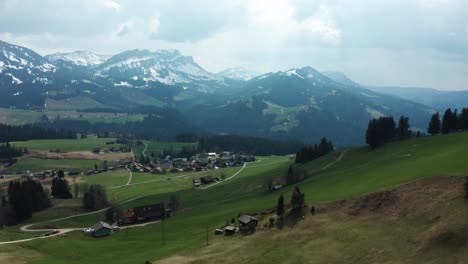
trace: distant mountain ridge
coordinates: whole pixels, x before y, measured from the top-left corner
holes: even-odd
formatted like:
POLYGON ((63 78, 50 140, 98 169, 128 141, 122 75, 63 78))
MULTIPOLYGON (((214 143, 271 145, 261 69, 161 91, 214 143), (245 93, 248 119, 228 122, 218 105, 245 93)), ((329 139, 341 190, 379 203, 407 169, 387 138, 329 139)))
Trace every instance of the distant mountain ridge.
POLYGON ((87 109, 91 108, 124 109, 149 106, 178 111, 194 127, 203 128, 212 133, 237 134, 286 139, 298 139, 308 142, 315 142, 323 136, 329 137, 339 146, 362 144, 364 131, 370 119, 390 114, 397 118, 401 115, 408 115, 413 127, 425 129, 430 116, 434 110, 429 107, 393 96, 387 95, 370 90, 352 81, 342 73, 322 73, 311 67, 296 68, 263 74, 252 77, 241 74, 243 70, 230 70, 231 77, 209 72, 196 63, 192 57, 183 55, 178 50, 128 50, 106 59, 87 52, 76 52, 44 57, 26 48, 0 42, 0 107, 13 107, 29 109, 87 109))
POLYGON ((75 52, 62 53, 58 53, 50 54, 43 57, 53 63, 59 60, 66 61, 78 66, 90 67, 98 65, 103 63, 111 56, 103 55, 99 55, 92 52, 86 51, 73 51, 75 52))

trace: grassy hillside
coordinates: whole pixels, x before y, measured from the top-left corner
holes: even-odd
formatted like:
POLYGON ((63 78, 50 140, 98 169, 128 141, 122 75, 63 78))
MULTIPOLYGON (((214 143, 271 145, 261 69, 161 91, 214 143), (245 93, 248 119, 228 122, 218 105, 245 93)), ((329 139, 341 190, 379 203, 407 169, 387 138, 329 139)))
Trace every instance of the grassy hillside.
POLYGON ((13 142, 12 144, 18 147, 25 147, 29 150, 39 150, 46 151, 59 149, 59 150, 64 152, 75 151, 90 151, 96 147, 103 148, 107 148, 111 146, 117 146, 115 145, 106 145, 106 142, 116 140, 113 138, 99 138, 95 136, 89 136, 88 138, 82 139, 61 139, 39 140, 33 140, 17 142, 13 142))
MULTIPOLYGON (((387 145, 381 149, 371 151, 366 148, 347 149, 340 161, 328 166, 342 153, 338 151, 300 167, 307 177, 299 186, 306 196, 307 203, 329 210, 283 230, 256 234, 250 237, 213 238, 212 231, 240 213, 252 213, 274 207, 279 195, 283 193, 288 201, 293 186, 271 193, 265 191, 264 182, 269 177, 277 178, 285 175, 291 162, 287 157, 261 157, 259 162, 250 164, 232 179, 208 189, 192 189, 189 184, 169 180, 114 189, 108 195, 120 200, 142 194, 147 195, 122 206, 126 207, 168 200, 169 195, 174 193, 180 198, 181 208, 177 214, 164 223, 166 242, 162 244, 162 225, 158 224, 123 231, 107 238, 95 240, 76 232, 63 237, 49 240, 45 243, 38 240, 25 243, 26 247, 20 250, 15 246, 0 246, 0 254, 7 254, 36 263, 102 263, 111 260, 115 263, 142 263, 146 260, 156 260, 176 255, 169 263, 214 262, 229 256, 231 262, 269 262, 298 263, 302 262, 319 263, 413 263, 428 262, 434 257, 432 263, 448 263, 442 261, 443 257, 449 257, 449 263, 455 263, 463 257, 466 229, 466 208, 461 198, 461 190, 444 194, 444 190, 452 190, 460 187, 461 179, 455 178, 452 183, 441 182, 430 186, 447 186, 432 192, 416 189, 418 196, 412 197, 397 195, 400 202, 407 205, 405 211, 376 213, 358 212, 357 216, 348 213, 355 203, 359 209, 362 202, 358 197, 418 180, 438 176, 466 176, 468 171, 468 164, 465 158, 468 147, 468 132, 444 136, 419 138, 387 145), (344 199, 354 199, 349 206, 339 203, 334 207, 328 203, 344 199), (213 246, 205 248, 207 228, 213 246), (428 207, 423 213, 412 213, 417 207, 428 207), (446 249, 440 241, 445 241, 447 235, 451 244, 446 249), (438 202, 430 205, 426 202, 433 200, 438 202), (462 236, 453 236, 459 230, 462 236), (443 219, 437 223, 432 219, 443 219), (28 260, 28 254, 35 257, 28 260), (215 252, 225 253, 218 256, 215 252)), ((53 222, 58 227, 78 227, 89 226, 103 217, 102 213, 53 222)), ((139 175, 146 178, 151 176, 139 175)))

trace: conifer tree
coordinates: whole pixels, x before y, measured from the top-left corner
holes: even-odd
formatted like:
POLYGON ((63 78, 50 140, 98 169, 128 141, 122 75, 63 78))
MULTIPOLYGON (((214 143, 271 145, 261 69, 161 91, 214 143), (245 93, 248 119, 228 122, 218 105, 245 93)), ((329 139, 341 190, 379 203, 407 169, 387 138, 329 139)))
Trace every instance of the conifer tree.
POLYGON ((433 114, 430 121, 428 128, 428 133, 432 135, 435 135, 440 133, 441 129, 441 123, 439 114, 438 112, 434 114, 433 114))

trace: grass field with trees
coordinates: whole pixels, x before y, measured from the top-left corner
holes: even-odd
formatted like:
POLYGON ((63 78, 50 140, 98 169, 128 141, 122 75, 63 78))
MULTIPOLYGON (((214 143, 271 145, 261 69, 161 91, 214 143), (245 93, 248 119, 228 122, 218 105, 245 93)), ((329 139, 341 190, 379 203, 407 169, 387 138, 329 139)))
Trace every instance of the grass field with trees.
MULTIPOLYGON (((8 254, 33 263, 101 263, 111 260, 115 263, 154 261, 175 255, 180 259, 212 263, 220 261, 220 255, 210 253, 218 251, 227 254, 226 250, 234 247, 238 249, 253 248, 242 260, 260 259, 265 263, 272 261, 313 262, 346 263, 359 261, 363 263, 369 263, 393 260, 400 260, 406 263, 417 263, 434 258, 433 263, 443 263, 442 259, 459 260, 466 256, 465 244, 456 241, 465 241, 467 212, 462 196, 443 205, 439 203, 432 205, 430 212, 426 212, 396 219, 388 216, 368 215, 355 217, 341 212, 318 213, 318 217, 308 218, 295 225, 287 226, 284 232, 276 229, 270 232, 260 232, 250 237, 214 237, 211 232, 225 223, 227 219, 236 218, 239 213, 251 213, 276 207, 279 196, 283 194, 285 202, 289 203, 294 186, 288 186, 276 192, 266 192, 264 186, 265 180, 270 177, 277 179, 285 176, 294 161, 286 157, 260 157, 258 162, 250 164, 235 177, 211 188, 198 190, 184 185, 171 189, 165 186, 158 189, 158 185, 142 184, 140 189, 130 187, 108 192, 110 199, 115 194, 122 194, 121 200, 144 193, 149 195, 121 205, 125 208, 162 201, 167 202, 172 194, 179 197, 180 208, 176 214, 164 222, 165 244, 162 240, 162 225, 158 224, 123 231, 106 238, 96 240, 77 232, 43 242, 39 240, 28 242, 21 250, 14 245, 0 246, 0 254, 8 254), (450 251, 439 244, 433 247, 425 237, 431 235, 430 231, 444 234, 457 233, 454 242, 448 236, 450 251), (429 254, 422 254, 425 247, 435 248, 429 254), (273 253, 263 260, 260 255, 267 251, 273 253), (206 247, 207 228, 211 246, 206 247), (452 226, 457 229, 441 232, 452 226), (368 247, 367 251, 357 250, 368 247)), ((468 132, 441 136, 417 138, 391 143, 372 151, 367 147, 336 151, 304 165, 295 165, 297 171, 305 174, 305 179, 297 184, 304 195, 306 204, 320 207, 336 201, 355 199, 373 192, 387 190, 406 183, 415 183, 437 176, 465 176, 468 169, 465 154, 468 147, 468 132), (327 167, 342 154, 341 160, 327 167)), ((56 227, 77 227, 90 226, 104 217, 104 212, 55 222, 56 227)), ((439 190, 413 200, 407 206, 423 206, 433 198, 438 201, 444 197, 439 190)), ((227 261, 232 264, 240 260, 240 255, 227 261)), ((460 193, 463 189, 463 181, 460 181, 460 193)), ((173 263, 175 259, 168 259, 166 263, 173 263)), ((408 207, 408 212, 414 211, 414 207, 408 207)))

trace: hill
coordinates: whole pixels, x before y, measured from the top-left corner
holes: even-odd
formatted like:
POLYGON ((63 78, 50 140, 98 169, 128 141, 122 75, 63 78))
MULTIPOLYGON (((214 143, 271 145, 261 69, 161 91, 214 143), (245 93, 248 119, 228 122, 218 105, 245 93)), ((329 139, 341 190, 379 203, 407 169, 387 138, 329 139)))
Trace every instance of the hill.
MULTIPOLYGON (((71 233, 64 237, 50 239, 47 244, 37 240, 29 242, 19 251, 13 246, 0 246, 0 250, 8 252, 20 252, 25 256, 38 256, 35 263, 60 263, 66 260, 70 263, 101 263, 112 259, 115 263, 154 261, 173 255, 180 256, 174 260, 205 260, 211 263, 219 259, 218 251, 224 255, 251 247, 259 250, 250 250, 243 260, 257 259, 308 262, 319 262, 331 257, 331 263, 349 263, 349 259, 366 263, 400 262, 417 263, 434 257, 433 263, 444 263, 445 258, 456 261, 463 259, 466 248, 466 206, 461 197, 462 179, 449 177, 465 176, 468 168, 464 155, 468 143, 468 132, 443 136, 419 138, 394 143, 373 151, 366 148, 352 148, 343 153, 339 151, 296 168, 307 177, 298 185, 305 194, 307 204, 317 206, 317 217, 307 216, 304 221, 286 227, 282 230, 261 231, 249 237, 236 236, 232 238, 209 236, 211 247, 205 247, 207 232, 224 225, 227 219, 234 218, 240 213, 256 214, 264 223, 271 216, 258 214, 275 207, 279 195, 284 194, 288 201, 293 186, 285 188, 278 192, 268 193, 263 186, 268 177, 278 178, 284 176, 290 163, 287 157, 260 157, 260 162, 247 164, 245 168, 225 170, 228 180, 206 189, 192 189, 190 180, 195 174, 188 178, 180 177, 168 180, 148 182, 144 179, 137 185, 112 189, 109 195, 121 202, 131 197, 142 197, 121 205, 126 208, 138 205, 167 200, 170 195, 175 194, 180 198, 181 209, 171 218, 164 221, 165 243, 162 242, 161 225, 155 224, 123 231, 107 238, 95 240, 78 233, 71 233), (389 244, 402 246, 390 248, 389 244), (277 241, 289 242, 278 245, 277 241), (342 252, 339 256, 331 253, 342 252)), ((49 223, 57 227, 78 227, 89 226, 104 216, 102 212, 49 223)), ((32 223, 58 217, 66 211, 52 208, 55 212, 33 218, 32 223)), ((241 254, 235 254, 234 260, 240 260, 241 254)))
POLYGON ((443 91, 430 88, 423 88, 401 87, 377 87, 369 87, 368 88, 377 92, 387 94, 414 101, 431 107, 437 110, 442 112, 449 108, 456 108, 460 109, 464 108, 468 99, 468 91, 443 91))

